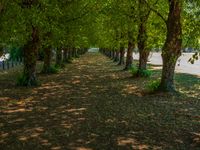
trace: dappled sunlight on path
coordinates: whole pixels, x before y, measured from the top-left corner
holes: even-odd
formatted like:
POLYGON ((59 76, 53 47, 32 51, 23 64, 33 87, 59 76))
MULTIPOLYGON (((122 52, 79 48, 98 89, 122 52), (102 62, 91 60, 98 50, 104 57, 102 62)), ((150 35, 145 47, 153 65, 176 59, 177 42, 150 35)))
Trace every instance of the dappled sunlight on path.
POLYGON ((194 139, 198 138, 200 118, 198 109, 200 105, 197 98, 186 96, 178 98, 174 96, 158 94, 159 95, 144 95, 144 85, 146 81, 143 79, 132 79, 130 73, 121 71, 121 68, 105 57, 98 53, 88 53, 75 61, 71 64, 67 65, 65 69, 58 74, 45 76, 40 74, 41 86, 33 88, 23 88, 15 87, 11 82, 0 94, 0 149, 5 150, 37 149, 64 150, 122 150, 137 149, 141 150, 150 149, 171 149, 194 148, 198 146, 200 141, 194 142, 194 139), (194 124, 189 121, 193 117, 194 124), (188 105, 190 105, 190 109, 187 109, 188 105))

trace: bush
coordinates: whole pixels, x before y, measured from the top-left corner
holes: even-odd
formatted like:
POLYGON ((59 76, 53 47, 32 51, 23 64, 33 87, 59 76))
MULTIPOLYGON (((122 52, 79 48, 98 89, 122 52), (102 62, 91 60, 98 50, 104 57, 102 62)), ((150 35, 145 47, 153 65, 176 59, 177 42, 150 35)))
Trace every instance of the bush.
POLYGON ((58 73, 60 68, 55 66, 51 66, 47 69, 43 69, 41 72, 41 73, 46 74, 54 74, 58 73))
POLYGON ((51 66, 49 69, 49 73, 55 74, 59 72, 59 68, 54 67, 56 66, 51 66))
POLYGON ((55 66, 54 67, 59 70, 62 69, 66 68, 65 67, 65 64, 63 63, 59 64, 61 65, 55 64, 55 66))
POLYGON ((37 81, 35 81, 31 83, 30 84, 27 78, 24 74, 22 74, 18 76, 17 79, 16 85, 19 86, 37 86, 41 84, 37 81))
POLYGON ((150 77, 152 74, 153 73, 149 70, 145 70, 139 69, 135 66, 132 66, 130 70, 130 71, 133 76, 144 77, 150 77))
POLYGON ((12 47, 9 52, 10 52, 10 59, 13 60, 17 60, 22 58, 23 56, 23 49, 20 47, 12 47))
POLYGON ((138 71, 138 68, 136 66, 132 65, 129 71, 130 71, 130 73, 134 76, 136 76, 138 71))
POLYGON ((152 80, 154 81, 150 81, 147 85, 147 90, 151 92, 159 91, 158 90, 160 84, 160 80, 152 80))
POLYGON ((138 75, 141 77, 150 77, 152 74, 153 73, 149 70, 144 70, 140 69, 139 71, 138 69, 138 75))
POLYGON ((23 75, 19 75, 17 78, 17 82, 16 80, 17 84, 16 82, 17 86, 25 86, 25 84, 27 80, 25 76, 23 75))

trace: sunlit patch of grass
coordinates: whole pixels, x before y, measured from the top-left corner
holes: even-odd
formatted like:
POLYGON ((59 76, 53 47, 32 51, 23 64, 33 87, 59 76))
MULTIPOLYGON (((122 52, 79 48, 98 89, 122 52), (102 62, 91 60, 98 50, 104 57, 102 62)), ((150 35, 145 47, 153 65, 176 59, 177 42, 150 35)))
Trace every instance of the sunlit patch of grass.
POLYGON ((177 88, 181 93, 186 94, 191 97, 200 97, 200 78, 198 76, 186 74, 179 74, 181 73, 177 74, 175 79, 176 81, 177 88))

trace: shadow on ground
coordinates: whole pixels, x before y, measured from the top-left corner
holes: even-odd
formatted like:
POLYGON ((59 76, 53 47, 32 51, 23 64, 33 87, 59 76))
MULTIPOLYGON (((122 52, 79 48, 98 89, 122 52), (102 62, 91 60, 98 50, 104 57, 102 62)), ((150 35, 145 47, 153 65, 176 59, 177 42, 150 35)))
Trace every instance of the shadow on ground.
MULTIPOLYGON (((15 86, 13 81, 13 76, 15 76, 16 70, 8 74, 1 74, 0 87, 1 87, 0 100, 0 149, 5 150, 39 149, 64 150, 128 150, 136 149, 140 150, 151 149, 199 149, 200 145, 200 105, 199 101, 200 91, 200 83, 199 78, 182 74, 177 75, 177 85, 182 94, 178 96, 165 94, 143 95, 144 88, 148 80, 144 79, 132 79, 128 72, 122 72, 121 68, 108 59, 98 53, 88 53, 67 66, 65 70, 56 75, 40 76, 42 83, 41 87, 31 88, 20 88, 15 86)), ((160 72, 155 70, 153 78, 158 78, 160 72)))

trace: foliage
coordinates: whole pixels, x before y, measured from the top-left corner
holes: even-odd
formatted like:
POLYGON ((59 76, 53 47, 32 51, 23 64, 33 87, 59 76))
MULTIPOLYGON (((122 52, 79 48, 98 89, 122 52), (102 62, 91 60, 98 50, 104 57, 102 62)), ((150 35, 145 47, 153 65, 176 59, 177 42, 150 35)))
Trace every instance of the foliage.
POLYGON ((158 90, 159 88, 160 83, 160 79, 156 80, 153 80, 149 82, 146 86, 146 89, 150 92, 154 92, 158 90))
POLYGON ((136 66, 132 65, 129 71, 130 71, 131 74, 135 77, 136 76, 145 77, 146 78, 151 76, 152 74, 153 73, 149 70, 138 69, 136 66))
POLYGON ((138 71, 138 68, 135 66, 133 64, 129 70, 130 73, 134 76, 136 76, 138 71))
POLYGON ((55 64, 55 66, 54 67, 58 70, 65 68, 65 64, 63 63, 59 64, 61 65, 55 64))
POLYGON ((195 61, 199 59, 200 55, 200 53, 198 52, 197 52, 192 56, 193 57, 188 60, 191 64, 194 64, 195 61))
POLYGON ((21 59, 23 56, 23 49, 21 47, 17 47, 16 49, 16 47, 12 47, 12 49, 11 47, 9 53, 10 51, 10 59, 14 60, 21 59))
MULTIPOLYGON (((137 36, 140 34, 139 26, 143 20, 146 20, 145 25, 145 36, 139 40, 144 40, 145 45, 145 49, 151 50, 154 49, 161 49, 165 43, 166 35, 168 35, 166 23, 169 10, 170 2, 165 0, 139 0, 132 1, 130 0, 103 0, 99 1, 95 0, 70 0, 66 1, 54 0, 55 1, 47 0, 35 0, 37 1, 17 0, 13 1, 1 0, 0 5, 0 45, 14 45, 17 47, 22 47, 30 41, 33 27, 37 29, 39 34, 39 39, 38 46, 41 50, 45 47, 60 48, 70 47, 73 51, 74 48, 81 48, 93 46, 118 51, 120 47, 127 48, 128 46, 128 42, 131 41, 129 37, 136 43, 137 36), (148 19, 140 19, 147 17, 148 13, 148 19), (133 35, 128 36, 128 32, 133 35), (143 4, 141 8, 140 1, 143 4)), ((182 21, 183 36, 176 38, 182 40, 183 42, 182 48, 191 47, 197 49, 199 48, 200 30, 199 20, 200 4, 198 0, 180 0, 181 5, 182 13, 181 15, 182 21)), ((136 74, 136 72, 142 76, 146 77, 150 76, 150 71, 142 70, 138 70, 135 67, 132 71, 132 74, 136 74)), ((38 51, 41 61, 43 57, 43 51, 38 51)), ((196 55, 191 61, 192 62, 197 59, 196 55)), ((13 52, 12 56, 15 57, 13 52)))
POLYGON ((49 70, 43 70, 40 72, 45 74, 47 73, 50 74, 57 74, 59 72, 60 68, 55 66, 51 66, 47 69, 49 70))
POLYGON ((142 77, 146 77, 146 78, 151 76, 152 74, 151 70, 138 69, 138 73, 137 71, 138 75, 138 76, 142 77))
POLYGON ((190 47, 196 49, 200 49, 200 16, 199 18, 200 12, 200 5, 199 1, 191 1, 187 0, 184 2, 183 13, 183 20, 182 18, 183 26, 183 47, 185 48, 190 47))
POLYGON ((44 56, 45 54, 43 49, 39 49, 38 54, 38 60, 43 61, 44 60, 44 56))
POLYGON ((27 78, 28 77, 23 74, 21 74, 17 77, 16 84, 18 86, 29 86, 29 84, 32 86, 39 86, 40 84, 40 82, 38 81, 33 82, 35 83, 29 83, 27 78))

